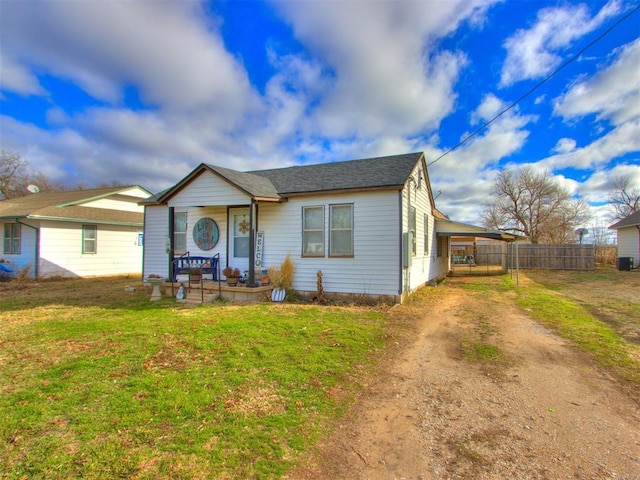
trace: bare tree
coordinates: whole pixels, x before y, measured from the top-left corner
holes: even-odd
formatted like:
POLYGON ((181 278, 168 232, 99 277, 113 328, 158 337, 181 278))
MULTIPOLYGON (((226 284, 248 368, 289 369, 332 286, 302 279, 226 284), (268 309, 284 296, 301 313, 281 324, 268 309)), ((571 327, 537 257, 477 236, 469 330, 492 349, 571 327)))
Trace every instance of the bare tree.
POLYGON ((37 186, 39 191, 57 191, 64 190, 67 188, 62 184, 54 182, 45 175, 41 173, 30 173, 28 167, 28 161, 23 158, 19 153, 5 149, 0 150, 0 199, 9 199, 24 196, 29 194, 28 185, 32 184, 37 186))
POLYGON ((584 199, 580 198, 575 199, 546 172, 538 174, 529 167, 525 167, 518 172, 506 170, 499 173, 491 188, 491 193, 494 197, 493 201, 486 205, 483 216, 485 226, 524 235, 528 237, 532 243, 566 243, 575 241, 574 229, 586 222, 590 217, 588 205, 584 199))
POLYGON ((614 178, 614 190, 608 196, 609 205, 615 219, 618 220, 625 218, 640 209, 640 188, 633 182, 632 177, 628 176, 619 176, 614 178))
POLYGON ((28 163, 20 154, 3 148, 0 152, 0 198, 7 199, 24 195, 25 182, 26 178, 26 168, 28 163))

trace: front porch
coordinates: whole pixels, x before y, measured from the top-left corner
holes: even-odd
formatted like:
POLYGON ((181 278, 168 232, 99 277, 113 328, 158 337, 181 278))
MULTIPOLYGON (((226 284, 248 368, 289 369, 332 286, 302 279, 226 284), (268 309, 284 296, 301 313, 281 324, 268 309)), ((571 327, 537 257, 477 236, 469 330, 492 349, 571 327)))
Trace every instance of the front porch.
POLYGON ((175 298, 178 292, 180 285, 184 285, 185 298, 177 301, 187 303, 211 303, 220 298, 225 301, 242 304, 253 303, 258 303, 270 301, 272 291, 274 287, 272 285, 253 287, 249 287, 245 285, 233 286, 228 286, 225 281, 209 280, 202 280, 202 282, 189 284, 188 282, 169 282, 165 283, 165 294, 170 295, 175 298))

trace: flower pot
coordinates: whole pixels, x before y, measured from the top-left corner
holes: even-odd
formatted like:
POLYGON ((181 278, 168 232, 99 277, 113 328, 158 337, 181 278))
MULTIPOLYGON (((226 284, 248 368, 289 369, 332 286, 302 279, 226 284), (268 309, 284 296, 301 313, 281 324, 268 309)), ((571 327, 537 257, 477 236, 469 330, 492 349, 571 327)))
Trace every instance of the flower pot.
POLYGON ((238 278, 236 277, 227 277, 226 279, 228 287, 229 286, 237 286, 238 282, 238 278))

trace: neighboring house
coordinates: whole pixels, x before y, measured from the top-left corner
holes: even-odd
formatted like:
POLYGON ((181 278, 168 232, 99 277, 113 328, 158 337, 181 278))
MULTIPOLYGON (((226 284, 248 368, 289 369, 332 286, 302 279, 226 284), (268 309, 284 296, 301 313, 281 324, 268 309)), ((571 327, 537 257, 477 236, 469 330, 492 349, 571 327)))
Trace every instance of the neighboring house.
POLYGON ((317 290, 317 273, 322 270, 324 293, 330 296, 364 296, 399 302, 414 289, 444 277, 450 270, 450 235, 487 236, 508 239, 512 236, 450 221, 436 209, 422 152, 403 155, 248 172, 242 172, 202 163, 174 186, 142 202, 145 207, 145 239, 144 274, 172 275, 173 260, 183 255, 217 257, 222 267, 229 265, 248 273, 249 283, 265 268, 279 266, 289 253, 295 264, 294 288, 299 294, 313 296, 317 290))
POLYGON ((139 186, 120 186, 114 187, 68 191, 32 193, 28 196, 0 201, 0 231, 4 234, 1 259, 6 268, 12 269, 14 275, 24 271, 32 278, 55 277, 81 277, 136 273, 141 274, 143 251, 143 207, 138 204, 141 200, 150 196, 150 192, 139 186))
POLYGON ((618 258, 625 257, 632 258, 633 268, 640 266, 640 211, 636 211, 625 218, 610 226, 609 229, 615 229, 617 233, 617 250, 618 258))

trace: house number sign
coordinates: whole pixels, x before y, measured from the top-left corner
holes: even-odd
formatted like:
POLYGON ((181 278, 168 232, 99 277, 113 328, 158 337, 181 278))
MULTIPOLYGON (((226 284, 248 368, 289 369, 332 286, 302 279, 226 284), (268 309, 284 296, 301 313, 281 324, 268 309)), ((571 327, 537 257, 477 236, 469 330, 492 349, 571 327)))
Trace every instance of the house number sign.
POLYGON ((219 230, 215 221, 211 218, 205 217, 197 221, 193 229, 193 239, 195 244, 202 250, 208 251, 214 248, 219 239, 219 230))

